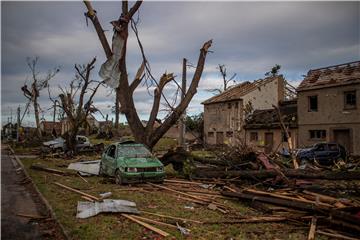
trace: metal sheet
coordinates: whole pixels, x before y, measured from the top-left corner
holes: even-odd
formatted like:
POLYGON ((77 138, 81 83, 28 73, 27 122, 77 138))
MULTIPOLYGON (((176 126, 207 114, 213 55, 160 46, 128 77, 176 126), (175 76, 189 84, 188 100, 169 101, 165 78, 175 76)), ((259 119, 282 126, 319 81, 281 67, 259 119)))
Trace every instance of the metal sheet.
POLYGON ((77 218, 88 218, 96 215, 102 212, 113 212, 128 213, 139 214, 139 212, 136 207, 136 203, 130 201, 124 200, 104 199, 104 201, 102 202, 86 202, 78 201, 77 212, 77 218))
POLYGON ((85 175, 85 176, 90 174, 93 175, 99 175, 100 164, 100 160, 96 160, 94 161, 78 162, 69 164, 68 169, 70 169, 75 170, 80 172, 80 174, 85 175))

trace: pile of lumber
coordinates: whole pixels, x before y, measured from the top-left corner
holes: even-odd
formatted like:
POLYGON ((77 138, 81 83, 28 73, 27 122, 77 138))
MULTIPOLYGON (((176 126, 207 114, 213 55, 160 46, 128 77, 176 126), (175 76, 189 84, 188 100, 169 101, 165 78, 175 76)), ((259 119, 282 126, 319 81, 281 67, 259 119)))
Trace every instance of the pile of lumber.
POLYGON ((360 203, 357 201, 352 201, 347 199, 337 198, 330 196, 305 190, 301 191, 297 191, 292 189, 280 189, 276 191, 269 192, 256 189, 249 188, 237 191, 222 191, 221 194, 225 196, 235 198, 243 202, 247 202, 252 204, 252 206, 262 211, 270 212, 276 216, 280 214, 288 217, 292 216, 305 221, 310 221, 309 239, 314 239, 315 233, 326 235, 332 237, 337 237, 347 239, 356 239, 355 236, 359 236, 360 232, 360 203), (322 230, 316 230, 317 228, 322 230))

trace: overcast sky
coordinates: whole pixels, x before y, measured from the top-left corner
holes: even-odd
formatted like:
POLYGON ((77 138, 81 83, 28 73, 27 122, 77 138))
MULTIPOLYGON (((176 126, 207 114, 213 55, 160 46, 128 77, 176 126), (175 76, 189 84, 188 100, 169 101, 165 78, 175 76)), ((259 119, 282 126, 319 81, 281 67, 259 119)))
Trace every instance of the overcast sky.
MULTIPOLYGON (((217 68, 217 64, 225 64, 229 74, 236 73, 237 82, 259 79, 276 64, 282 65, 281 72, 289 82, 296 85, 310 69, 360 60, 360 2, 181 2, 151 2, 145 1, 139 11, 140 23, 138 28, 141 39, 154 76, 158 78, 166 71, 175 73, 177 81, 181 81, 182 57, 195 64, 202 44, 209 39, 213 39, 212 53, 208 55, 199 88, 189 107, 189 114, 195 114, 204 111, 201 102, 214 95, 205 90, 221 86, 221 80, 217 68)), ((86 63, 97 56, 96 68, 92 75, 93 79, 99 79, 98 70, 101 64, 106 60, 95 31, 91 23, 87 26, 84 14, 86 6, 81 2, 7 2, 1 1, 1 44, 2 49, 1 78, 2 123, 7 122, 12 108, 14 122, 16 108, 20 105, 23 111, 27 100, 21 93, 20 88, 30 76, 25 57, 40 56, 38 67, 39 71, 44 72, 56 66, 61 66, 61 72, 50 82, 53 94, 57 94, 58 85, 65 86, 74 78, 74 63, 86 63)), ((93 5, 111 43, 112 27, 109 22, 117 19, 121 10, 121 2, 93 2, 93 5)), ((138 45, 132 31, 129 38, 127 59, 130 79, 132 79, 141 62, 138 45)), ((145 87, 141 85, 135 93, 136 107, 142 119, 147 119, 152 100, 145 87)), ((108 88, 101 88, 96 97, 96 104, 104 114, 110 113, 110 107, 114 104, 115 96, 108 88)), ((47 91, 41 93, 40 102, 45 118, 51 119, 50 103, 47 99, 47 91)), ((29 124, 32 116, 27 116, 24 124, 29 124)), ((188 79, 191 79, 193 70, 189 68, 188 79)), ((123 115, 120 121, 127 121, 123 115)))

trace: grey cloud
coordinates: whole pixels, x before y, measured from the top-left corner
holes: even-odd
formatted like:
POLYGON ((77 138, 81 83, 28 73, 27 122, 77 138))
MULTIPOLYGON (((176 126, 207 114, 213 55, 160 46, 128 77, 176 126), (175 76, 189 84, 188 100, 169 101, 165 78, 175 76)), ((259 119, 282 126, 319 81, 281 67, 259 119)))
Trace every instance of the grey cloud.
MULTIPOLYGON (((191 112, 202 111, 201 101, 212 95, 204 90, 221 85, 217 68, 218 63, 227 65, 228 71, 236 73, 238 81, 259 79, 275 64, 282 64, 282 74, 296 85, 309 69, 351 61, 360 60, 359 29, 360 2, 149 2, 145 1, 140 9, 139 33, 154 75, 157 79, 166 71, 174 73, 180 83, 181 77, 181 63, 183 56, 196 65, 200 46, 208 39, 214 39, 213 52, 208 56, 199 88, 199 92, 190 104, 191 112)), ((2 106, 11 106, 21 103, 25 98, 17 92, 28 74, 25 57, 40 55, 40 70, 46 70, 54 66, 61 65, 62 69, 55 84, 67 85, 74 75, 73 64, 78 63, 85 63, 96 55, 98 61, 92 77, 98 79, 97 71, 100 65, 105 59, 102 49, 92 25, 86 26, 84 14, 85 10, 84 3, 80 2, 2 2, 2 106)), ((121 7, 119 2, 107 2, 97 1, 93 3, 110 42, 112 34, 111 21, 118 18, 121 7)), ((141 58, 134 34, 130 31, 128 54, 129 79, 133 77, 141 62, 141 58)), ((136 106, 144 119, 151 106, 152 97, 148 95, 146 88, 139 88, 135 93, 136 106)), ((113 95, 108 96, 109 89, 101 89, 95 99, 104 111, 108 111, 107 105, 115 99, 113 95)), ((188 83, 191 79, 193 70, 189 69, 188 83)), ((172 90, 167 89, 167 94, 171 96, 172 90)), ((42 100, 46 106, 46 99, 42 100)))

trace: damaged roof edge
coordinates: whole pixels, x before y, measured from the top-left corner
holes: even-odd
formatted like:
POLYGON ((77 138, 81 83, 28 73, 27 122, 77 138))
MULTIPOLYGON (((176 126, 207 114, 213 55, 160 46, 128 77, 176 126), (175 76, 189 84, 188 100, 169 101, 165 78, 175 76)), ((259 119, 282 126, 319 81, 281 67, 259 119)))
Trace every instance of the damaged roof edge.
POLYGON ((319 89, 333 87, 342 86, 360 83, 360 61, 356 61, 332 66, 309 70, 307 74, 297 88, 297 92, 302 92, 302 91, 319 89))
POLYGON ((263 79, 254 80, 253 82, 248 81, 242 82, 230 88, 223 92, 204 101, 200 104, 207 105, 217 103, 234 101, 243 99, 240 97, 242 97, 251 92, 257 88, 264 85, 277 79, 280 79, 285 80, 282 74, 277 76, 275 76, 267 77, 263 79))

